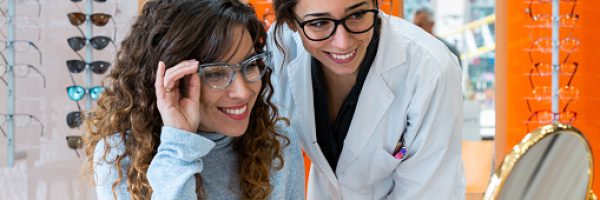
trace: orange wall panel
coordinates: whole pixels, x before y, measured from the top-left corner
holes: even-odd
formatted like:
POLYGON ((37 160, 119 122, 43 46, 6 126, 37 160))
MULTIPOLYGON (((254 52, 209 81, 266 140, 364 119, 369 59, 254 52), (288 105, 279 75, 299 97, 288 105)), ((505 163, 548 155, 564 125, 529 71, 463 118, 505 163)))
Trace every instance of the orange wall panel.
MULTIPOLYGON (((526 49, 530 47, 536 39, 543 36, 550 37, 552 32, 548 29, 532 29, 523 27, 530 22, 530 17, 523 12, 528 5, 522 0, 509 0, 505 1, 497 1, 497 32, 496 71, 497 97, 503 97, 497 99, 496 158, 496 164, 500 164, 504 156, 527 134, 526 122, 530 114, 524 97, 531 96, 531 90, 527 74, 532 66, 526 49)), ((594 191, 600 192, 600 179, 598 175, 600 171, 600 136, 598 132, 600 128, 600 95, 597 91, 600 87, 600 66, 597 60, 600 56, 600 22, 600 1, 587 1, 581 0, 576 3, 575 12, 581 16, 574 29, 561 28, 560 38, 571 36, 579 39, 581 43, 577 51, 571 54, 569 60, 578 62, 579 66, 571 85, 580 89, 579 98, 571 103, 568 108, 578 114, 573 125, 581 130, 590 143, 594 157, 594 171, 595 175, 593 187, 594 191)), ((551 4, 539 4, 533 6, 535 14, 551 14, 551 4)), ((534 52, 532 57, 536 61, 552 62, 549 54, 534 52)), ((543 85, 550 86, 550 77, 534 77, 535 85, 543 85)), ((568 13, 574 4, 561 2, 561 14, 568 13)), ((551 109, 550 105, 537 102, 533 102, 533 109, 551 109)), ((560 76, 560 85, 564 86, 569 76, 560 76)), ((568 55, 562 51, 560 55, 561 61, 568 55)), ((564 102, 560 104, 562 110, 564 102)))

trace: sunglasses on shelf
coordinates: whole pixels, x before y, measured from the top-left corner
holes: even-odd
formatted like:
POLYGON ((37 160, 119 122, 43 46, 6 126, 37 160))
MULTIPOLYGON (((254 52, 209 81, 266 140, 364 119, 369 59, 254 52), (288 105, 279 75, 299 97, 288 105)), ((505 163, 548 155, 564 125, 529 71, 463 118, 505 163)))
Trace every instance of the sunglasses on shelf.
POLYGON ((112 39, 106 36, 96 36, 91 38, 87 38, 76 36, 77 37, 72 37, 67 39, 69 45, 71 49, 75 50, 73 51, 78 51, 84 48, 87 42, 89 41, 89 42, 93 48, 97 50, 101 50, 105 48, 109 43, 113 43, 112 39))
POLYGON ((81 126, 83 120, 82 119, 82 112, 80 111, 75 111, 68 113, 66 117, 66 121, 67 125, 71 128, 77 128, 81 126))
POLYGON ((77 150, 82 148, 84 144, 83 145, 83 140, 81 136, 77 135, 68 135, 70 136, 66 136, 67 144, 67 145, 70 149, 74 150, 78 158, 81 156, 77 150))
POLYGON ((74 101, 78 101, 82 99, 87 93, 93 100, 97 100, 100 96, 101 94, 104 90, 104 88, 100 86, 97 86, 87 89, 81 86, 75 85, 74 86, 70 86, 66 88, 69 98, 74 101))
POLYGON ((75 26, 78 26, 82 24, 86 21, 86 16, 90 16, 91 21, 94 25, 99 26, 105 26, 111 18, 111 14, 100 13, 96 13, 89 15, 79 12, 74 12, 67 14, 67 15, 71 24, 75 26))
POLYGON ((85 61, 81 60, 68 60, 66 62, 68 69, 71 73, 80 73, 85 70, 86 66, 89 66, 93 73, 98 74, 98 75, 103 74, 107 71, 111 64, 111 63, 104 61, 95 61, 91 63, 86 63, 85 61))

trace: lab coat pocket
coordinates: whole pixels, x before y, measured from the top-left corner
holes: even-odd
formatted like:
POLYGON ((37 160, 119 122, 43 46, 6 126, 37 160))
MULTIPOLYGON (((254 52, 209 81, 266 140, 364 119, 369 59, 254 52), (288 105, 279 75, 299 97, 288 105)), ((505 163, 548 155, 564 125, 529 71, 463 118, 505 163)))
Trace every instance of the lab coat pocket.
POLYGON ((398 159, 393 156, 388 152, 382 148, 376 149, 370 171, 368 183, 370 185, 387 177, 391 176, 395 169, 399 166, 403 159, 398 159))

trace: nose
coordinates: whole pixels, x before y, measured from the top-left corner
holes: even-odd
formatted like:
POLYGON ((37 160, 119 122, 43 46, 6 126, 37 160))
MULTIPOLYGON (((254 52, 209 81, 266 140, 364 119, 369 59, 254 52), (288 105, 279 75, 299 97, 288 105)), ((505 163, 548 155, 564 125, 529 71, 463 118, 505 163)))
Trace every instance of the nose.
POLYGON ((242 76, 238 73, 232 81, 231 85, 227 88, 228 90, 228 97, 234 99, 244 101, 248 100, 251 96, 252 95, 252 91, 247 83, 242 76))
POLYGON ((343 50, 347 50, 352 45, 353 41, 352 34, 346 30, 346 28, 342 25, 344 24, 338 24, 337 29, 331 39, 331 40, 330 44, 334 47, 343 50))

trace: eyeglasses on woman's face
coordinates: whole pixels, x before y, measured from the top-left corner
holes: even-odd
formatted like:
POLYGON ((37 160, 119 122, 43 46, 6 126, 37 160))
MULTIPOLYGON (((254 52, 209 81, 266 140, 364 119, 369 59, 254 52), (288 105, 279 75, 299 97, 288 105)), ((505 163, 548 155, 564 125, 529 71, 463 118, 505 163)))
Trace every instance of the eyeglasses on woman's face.
POLYGON ((378 9, 370 9, 368 10, 362 10, 354 12, 343 18, 338 20, 329 18, 319 18, 301 21, 295 16, 294 17, 295 20, 304 33, 307 38, 313 41, 322 41, 327 39, 334 35, 336 31, 339 24, 342 24, 345 29, 350 33, 355 34, 359 34, 364 33, 368 31, 373 28, 376 21, 376 18, 378 13, 378 9))
POLYGON ((239 71, 246 82, 255 82, 261 79, 265 74, 270 64, 271 54, 268 52, 255 55, 238 64, 231 64, 222 62, 210 63, 199 65, 199 75, 205 85, 215 90, 221 90, 229 87, 235 78, 238 71, 239 71))

